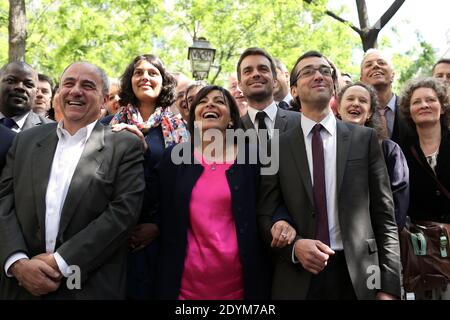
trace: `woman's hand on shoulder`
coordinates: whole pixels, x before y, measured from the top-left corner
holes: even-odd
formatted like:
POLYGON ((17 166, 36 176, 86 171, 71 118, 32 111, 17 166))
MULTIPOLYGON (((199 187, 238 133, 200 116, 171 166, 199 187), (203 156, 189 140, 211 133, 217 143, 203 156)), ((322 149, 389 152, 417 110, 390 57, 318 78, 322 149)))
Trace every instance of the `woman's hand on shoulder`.
POLYGON ((147 143, 146 143, 144 134, 141 131, 136 125, 132 125, 124 123, 117 123, 119 124, 112 125, 112 131, 114 132, 118 132, 124 130, 126 130, 138 136, 141 140, 144 145, 144 150, 147 151, 148 147, 147 143))

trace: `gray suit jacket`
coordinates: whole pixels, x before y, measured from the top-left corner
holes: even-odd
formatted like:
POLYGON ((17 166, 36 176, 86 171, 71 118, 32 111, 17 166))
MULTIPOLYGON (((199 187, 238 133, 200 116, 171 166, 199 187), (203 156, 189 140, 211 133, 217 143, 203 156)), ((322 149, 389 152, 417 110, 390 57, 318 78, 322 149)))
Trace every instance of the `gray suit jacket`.
POLYGON ((50 119, 43 117, 31 111, 30 112, 26 120, 25 121, 23 126, 21 130, 22 131, 41 125, 49 123, 53 123, 54 121, 50 119))
MULTIPOLYGON (((130 231, 138 219, 145 185, 144 181, 142 144, 136 136, 127 132, 113 133, 110 129, 97 122, 87 143, 76 168, 62 209, 58 235, 55 249, 69 265, 78 265, 81 271, 81 290, 68 290, 64 278, 58 291, 43 297, 50 299, 119 299, 125 297, 127 240, 130 231)), ((20 133, 14 141, 9 159, 0 180, 0 264, 2 269, 0 273, 0 299, 29 299, 33 298, 25 289, 19 286, 15 278, 7 278, 3 270, 6 260, 15 252, 25 252, 30 258, 45 251, 45 216, 46 206, 45 199, 52 163, 58 140, 55 123, 33 128, 20 133)))
MULTIPOLYGON (((375 131, 369 128, 347 124, 337 120, 337 198, 339 222, 348 269, 358 299, 374 299, 377 291, 367 287, 367 280, 373 273, 371 266, 380 267, 379 278, 382 291, 395 295, 400 297, 400 269, 399 244, 392 197, 385 163, 375 131)), ((312 185, 301 124, 280 136, 280 158, 278 174, 262 176, 258 204, 258 218, 264 241, 270 247, 271 235, 272 217, 277 210, 287 209, 297 232, 297 239, 314 239, 315 217, 312 185)), ((275 249, 276 260, 273 279, 272 294, 274 299, 305 299, 309 288, 311 274, 302 268, 301 264, 294 264, 291 260, 293 245, 289 245, 282 249, 275 249)))

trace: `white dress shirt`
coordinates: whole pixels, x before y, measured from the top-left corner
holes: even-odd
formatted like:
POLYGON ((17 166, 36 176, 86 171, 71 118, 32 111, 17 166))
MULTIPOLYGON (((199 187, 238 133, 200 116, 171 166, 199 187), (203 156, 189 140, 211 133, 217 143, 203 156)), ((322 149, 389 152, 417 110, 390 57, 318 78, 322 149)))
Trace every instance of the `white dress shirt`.
POLYGON ((259 128, 259 122, 258 120, 255 124, 256 119, 256 115, 259 111, 263 111, 266 112, 267 116, 265 118, 265 123, 268 130, 269 136, 269 138, 272 138, 277 112, 278 109, 276 104, 275 101, 271 101, 273 102, 263 110, 259 110, 254 108, 250 106, 248 106, 248 114, 251 120, 254 125, 256 130, 260 129, 259 128))
MULTIPOLYGON (((28 112, 23 115, 16 116, 12 117, 16 124, 15 126, 11 128, 11 130, 18 133, 18 132, 22 131, 22 128, 28 116, 31 111, 29 112, 28 112)), ((5 117, 0 111, 0 119, 6 118, 5 117)))
MULTIPOLYGON (((63 128, 63 121, 58 123, 57 130, 58 141, 52 164, 49 180, 46 193, 45 233, 46 253, 54 253, 54 257, 62 274, 66 277, 70 275, 67 264, 58 252, 54 252, 59 228, 61 213, 70 184, 77 165, 84 150, 87 140, 88 140, 97 121, 94 122, 76 132, 73 136, 63 128)), ((5 264, 5 271, 8 276, 12 276, 8 272, 11 265, 18 260, 24 258, 30 258, 22 252, 14 254, 8 258, 5 264)))
MULTIPOLYGON (((319 123, 325 128, 320 131, 323 142, 325 171, 325 180, 327 204, 328 223, 330 239, 330 247, 334 250, 343 250, 343 246, 339 223, 338 216, 337 196, 336 192, 337 184, 337 137, 336 120, 333 114, 331 113, 319 123)), ((313 176, 312 142, 312 129, 317 123, 302 114, 301 119, 301 124, 303 132, 308 162, 312 185, 314 185, 313 176)))

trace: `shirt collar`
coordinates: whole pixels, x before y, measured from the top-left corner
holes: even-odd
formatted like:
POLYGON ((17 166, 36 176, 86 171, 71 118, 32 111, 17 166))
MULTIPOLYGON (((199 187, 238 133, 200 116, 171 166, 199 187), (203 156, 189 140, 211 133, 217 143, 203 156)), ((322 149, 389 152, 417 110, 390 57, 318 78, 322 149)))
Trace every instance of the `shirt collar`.
POLYGON ((396 106, 396 96, 394 93, 393 95, 389 102, 388 103, 387 107, 389 107, 389 109, 393 112, 395 112, 396 106))
POLYGON ((90 136, 98 120, 96 120, 85 127, 82 128, 77 131, 73 136, 65 129, 64 128, 64 124, 62 119, 58 124, 57 127, 57 135, 59 139, 63 141, 72 140, 76 140, 83 141, 83 143, 86 143, 90 136))
MULTIPOLYGON (((331 136, 334 136, 336 133, 336 119, 331 111, 320 123, 331 136)), ((304 136, 307 137, 311 132, 313 128, 317 123, 314 121, 310 119, 303 114, 301 116, 301 124, 304 136)))
POLYGON ((259 110, 254 108, 250 106, 248 106, 248 113, 252 123, 255 123, 256 114, 260 111, 264 111, 270 119, 273 123, 274 122, 276 117, 277 111, 277 106, 274 100, 272 103, 263 110, 259 110))

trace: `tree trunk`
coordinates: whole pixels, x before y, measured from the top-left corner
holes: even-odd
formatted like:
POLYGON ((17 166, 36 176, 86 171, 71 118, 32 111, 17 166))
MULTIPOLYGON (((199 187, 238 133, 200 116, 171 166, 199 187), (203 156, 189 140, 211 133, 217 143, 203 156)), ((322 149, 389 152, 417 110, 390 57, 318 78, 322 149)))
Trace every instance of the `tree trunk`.
MULTIPOLYGON (((356 4, 357 8, 360 27, 358 28, 348 21, 344 19, 332 12, 328 10, 325 11, 325 15, 326 14, 340 22, 345 24, 351 27, 354 31, 358 33, 361 39, 363 46, 364 51, 377 47, 377 41, 378 35, 380 31, 390 20, 400 8, 406 0, 395 0, 375 24, 371 27, 368 17, 368 12, 367 5, 365 0, 356 0, 356 4)), ((309 4, 313 4, 314 0, 302 0, 309 4)))
POLYGON ((26 34, 26 19, 25 0, 9 0, 10 7, 9 12, 9 61, 25 61, 26 34))

